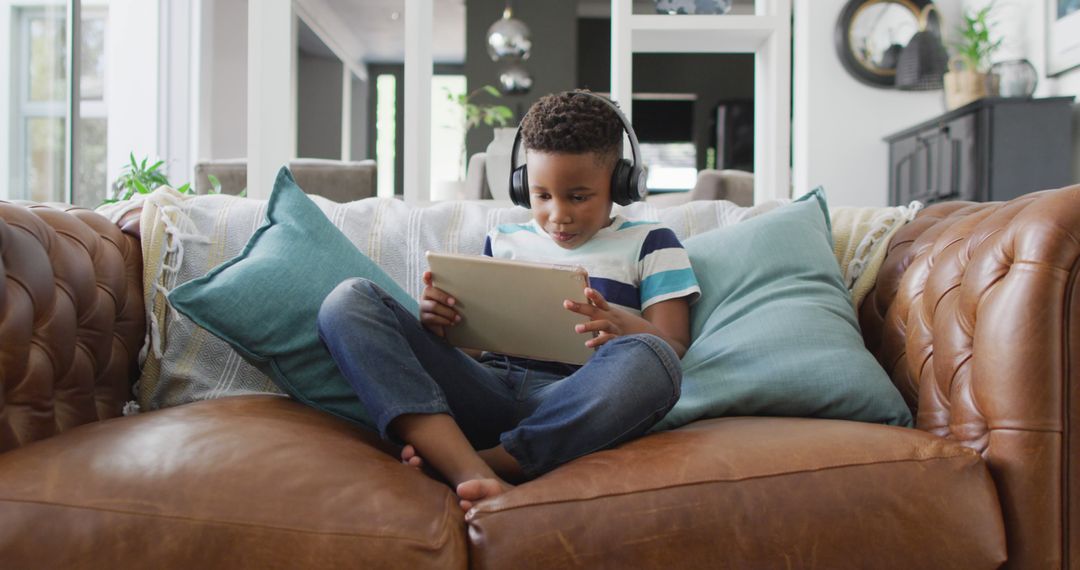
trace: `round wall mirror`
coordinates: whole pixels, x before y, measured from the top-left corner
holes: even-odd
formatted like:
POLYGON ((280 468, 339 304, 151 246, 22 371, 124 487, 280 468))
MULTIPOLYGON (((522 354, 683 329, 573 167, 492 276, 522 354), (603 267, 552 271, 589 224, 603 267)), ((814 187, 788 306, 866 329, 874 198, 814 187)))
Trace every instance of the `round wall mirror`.
MULTIPOLYGON (((835 29, 834 39, 840 60, 849 73, 862 82, 876 87, 891 87, 895 84, 896 68, 900 53, 919 29, 919 16, 923 8, 932 2, 928 0, 849 0, 842 10, 835 29)), ((929 26, 937 26, 936 14, 931 14, 929 26)))

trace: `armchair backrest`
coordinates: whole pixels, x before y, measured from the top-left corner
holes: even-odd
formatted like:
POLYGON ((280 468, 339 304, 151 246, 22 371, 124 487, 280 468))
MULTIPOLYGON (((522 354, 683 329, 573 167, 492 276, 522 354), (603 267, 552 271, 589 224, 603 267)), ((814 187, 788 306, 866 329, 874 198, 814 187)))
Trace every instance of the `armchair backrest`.
POLYGON ((721 170, 707 169, 699 172, 694 188, 689 193, 688 200, 727 200, 742 206, 750 206, 754 204, 754 178, 753 173, 736 170, 721 170))
MULTIPOLYGON (((377 167, 374 160, 354 161, 343 161, 306 158, 290 161, 289 166, 297 183, 306 193, 318 195, 337 202, 347 202, 377 195, 377 167)), ((194 187, 197 193, 205 195, 211 188, 209 175, 215 176, 221 184, 221 192, 227 194, 238 194, 247 187, 247 168, 246 159, 202 160, 194 167, 194 187)))

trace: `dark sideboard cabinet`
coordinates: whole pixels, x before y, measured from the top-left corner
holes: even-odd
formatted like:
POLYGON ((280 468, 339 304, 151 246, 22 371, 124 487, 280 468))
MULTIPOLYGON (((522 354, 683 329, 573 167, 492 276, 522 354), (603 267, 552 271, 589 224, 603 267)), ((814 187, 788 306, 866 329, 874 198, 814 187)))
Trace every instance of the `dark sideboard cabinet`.
POLYGON ((916 199, 926 204, 947 200, 994 201, 1008 200, 1036 190, 1061 187, 1070 184, 1070 162, 1072 154, 1071 115, 1073 97, 1055 97, 1039 99, 1016 99, 998 98, 982 99, 885 138, 889 146, 889 205, 904 205, 916 199))

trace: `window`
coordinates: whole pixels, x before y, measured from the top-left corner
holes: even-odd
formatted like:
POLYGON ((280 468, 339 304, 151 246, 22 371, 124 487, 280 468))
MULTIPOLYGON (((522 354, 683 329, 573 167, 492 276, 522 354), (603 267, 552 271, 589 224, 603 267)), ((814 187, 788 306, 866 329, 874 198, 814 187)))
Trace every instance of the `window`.
POLYGON ((11 96, 7 105, 0 105, 10 109, 11 127, 6 135, 9 139, 0 148, 10 148, 11 168, 4 185, 8 187, 8 198, 40 201, 69 201, 92 208, 104 199, 107 185, 105 155, 107 124, 105 101, 105 43, 108 8, 98 1, 82 10, 81 27, 80 87, 81 91, 80 115, 75 146, 78 166, 71 198, 67 196, 67 127, 68 115, 67 24, 68 6, 66 2, 45 3, 35 2, 27 5, 13 4, 10 24, 13 41, 10 62, 11 90, 0 97, 11 96))
MULTIPOLYGON (((466 84, 465 76, 458 74, 439 74, 432 77, 431 118, 431 171, 432 181, 464 181, 466 164, 465 147, 465 130, 463 109, 449 97, 465 94, 466 84)), ((391 72, 376 76, 375 141, 379 197, 393 197, 397 182, 395 178, 396 144, 404 126, 397 113, 400 108, 396 95, 398 77, 391 72)))
POLYGON ((13 54, 16 58, 12 65, 15 109, 11 133, 15 138, 11 188, 12 198, 40 201, 62 201, 66 198, 64 194, 65 156, 64 144, 66 121, 66 74, 65 70, 66 6, 47 6, 43 7, 17 9, 14 24, 16 28, 16 48, 13 54))
POLYGON ((441 181, 464 180, 466 164, 465 135, 463 109, 449 97, 464 95, 466 87, 465 75, 434 75, 432 79, 432 131, 431 142, 432 170, 431 175, 433 181, 441 181))
POLYGON ((695 184, 697 179, 696 156, 696 149, 693 142, 677 142, 673 143, 640 143, 643 164, 648 165, 648 173, 646 185, 651 193, 682 191, 690 190, 695 184))
POLYGON ((688 191, 695 185, 697 177, 697 147, 694 142, 694 110, 697 96, 691 94, 652 94, 634 97, 634 129, 640 143, 643 164, 648 166, 647 186, 652 193, 683 191, 688 191))

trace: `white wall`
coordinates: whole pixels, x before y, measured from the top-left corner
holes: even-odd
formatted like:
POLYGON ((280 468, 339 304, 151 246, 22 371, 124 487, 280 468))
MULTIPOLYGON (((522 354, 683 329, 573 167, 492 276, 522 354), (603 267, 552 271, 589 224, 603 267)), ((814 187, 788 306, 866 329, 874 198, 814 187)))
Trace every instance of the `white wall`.
MULTIPOLYGON (((833 43, 834 28, 846 0, 794 0, 793 61, 793 184, 796 197, 819 185, 824 187, 831 205, 880 206, 888 204, 888 148, 881 138, 945 112, 942 91, 912 92, 875 88, 858 82, 842 67, 833 43)), ((955 21, 959 13, 959 0, 939 0, 937 4, 949 21, 955 21)))
POLYGON ((197 154, 199 159, 243 158, 247 156, 247 54, 248 32, 247 22, 248 6, 247 0, 205 0, 203 11, 203 24, 202 53, 200 59, 202 78, 200 102, 200 136, 197 154))
MULTIPOLYGON (((202 74, 201 81, 199 146, 197 154, 200 159, 242 158, 247 156, 247 0, 203 0, 202 74)), ((367 82, 354 78, 351 143, 353 159, 357 160, 368 158, 367 122, 367 82)), ((331 78, 337 90, 334 115, 340 116, 341 76, 339 63, 336 77, 331 78)), ((298 133, 298 151, 302 156, 307 146, 303 133, 298 133)), ((340 146, 340 134, 332 137, 328 135, 324 142, 340 146)), ((301 118, 297 128, 304 132, 306 122, 301 118)), ((302 80, 298 88, 303 92, 307 87, 302 80)), ((317 91, 329 94, 329 89, 318 88, 317 91)), ((334 125, 335 132, 340 133, 340 125, 334 125)), ((330 158, 341 158, 339 152, 330 158)))
POLYGON ((192 181, 193 154, 197 149, 195 141, 197 137, 198 96, 200 77, 197 61, 202 2, 161 2, 159 18, 158 115, 158 152, 166 161, 166 172, 171 182, 177 186, 192 181))
POLYGON ((112 181, 118 178, 131 153, 137 158, 144 157, 157 158, 159 151, 158 126, 158 75, 154 72, 159 66, 159 42, 157 26, 152 24, 158 22, 158 3, 141 0, 112 0, 109 5, 105 52, 105 84, 108 119, 107 148, 107 180, 112 181))
POLYGON ((246 157, 247 39, 247 0, 199 0, 199 4, 134 0, 110 0, 109 23, 106 50, 106 83, 109 118, 108 141, 108 180, 116 180, 131 151, 137 156, 160 157, 168 162, 170 179, 177 185, 192 180, 191 168, 197 159, 246 157), (159 21, 163 29, 161 33, 144 23, 159 21), (155 74, 146 70, 165 70, 168 74, 155 74), (189 36, 199 46, 193 46, 183 36, 189 36), (162 5, 170 9, 168 13, 159 13, 162 5))
MULTIPOLYGON (((796 196, 820 184, 826 188, 831 205, 887 205, 888 169, 888 150, 883 137, 943 113, 945 109, 941 90, 922 93, 878 89, 861 84, 845 71, 838 60, 833 43, 833 32, 838 15, 847 0, 794 0, 793 179, 796 196)), ((1045 0, 997 0, 995 31, 1007 39, 995 60, 1027 57, 1040 73, 1037 97, 1068 95, 1080 98, 1080 67, 1053 78, 1045 77, 1045 34, 1046 4, 1045 0)), ((981 7, 989 0, 937 0, 936 4, 944 17, 947 41, 958 23, 963 9, 981 7)), ((1073 116, 1073 180, 1080 183, 1080 105, 1075 105, 1073 116)))

